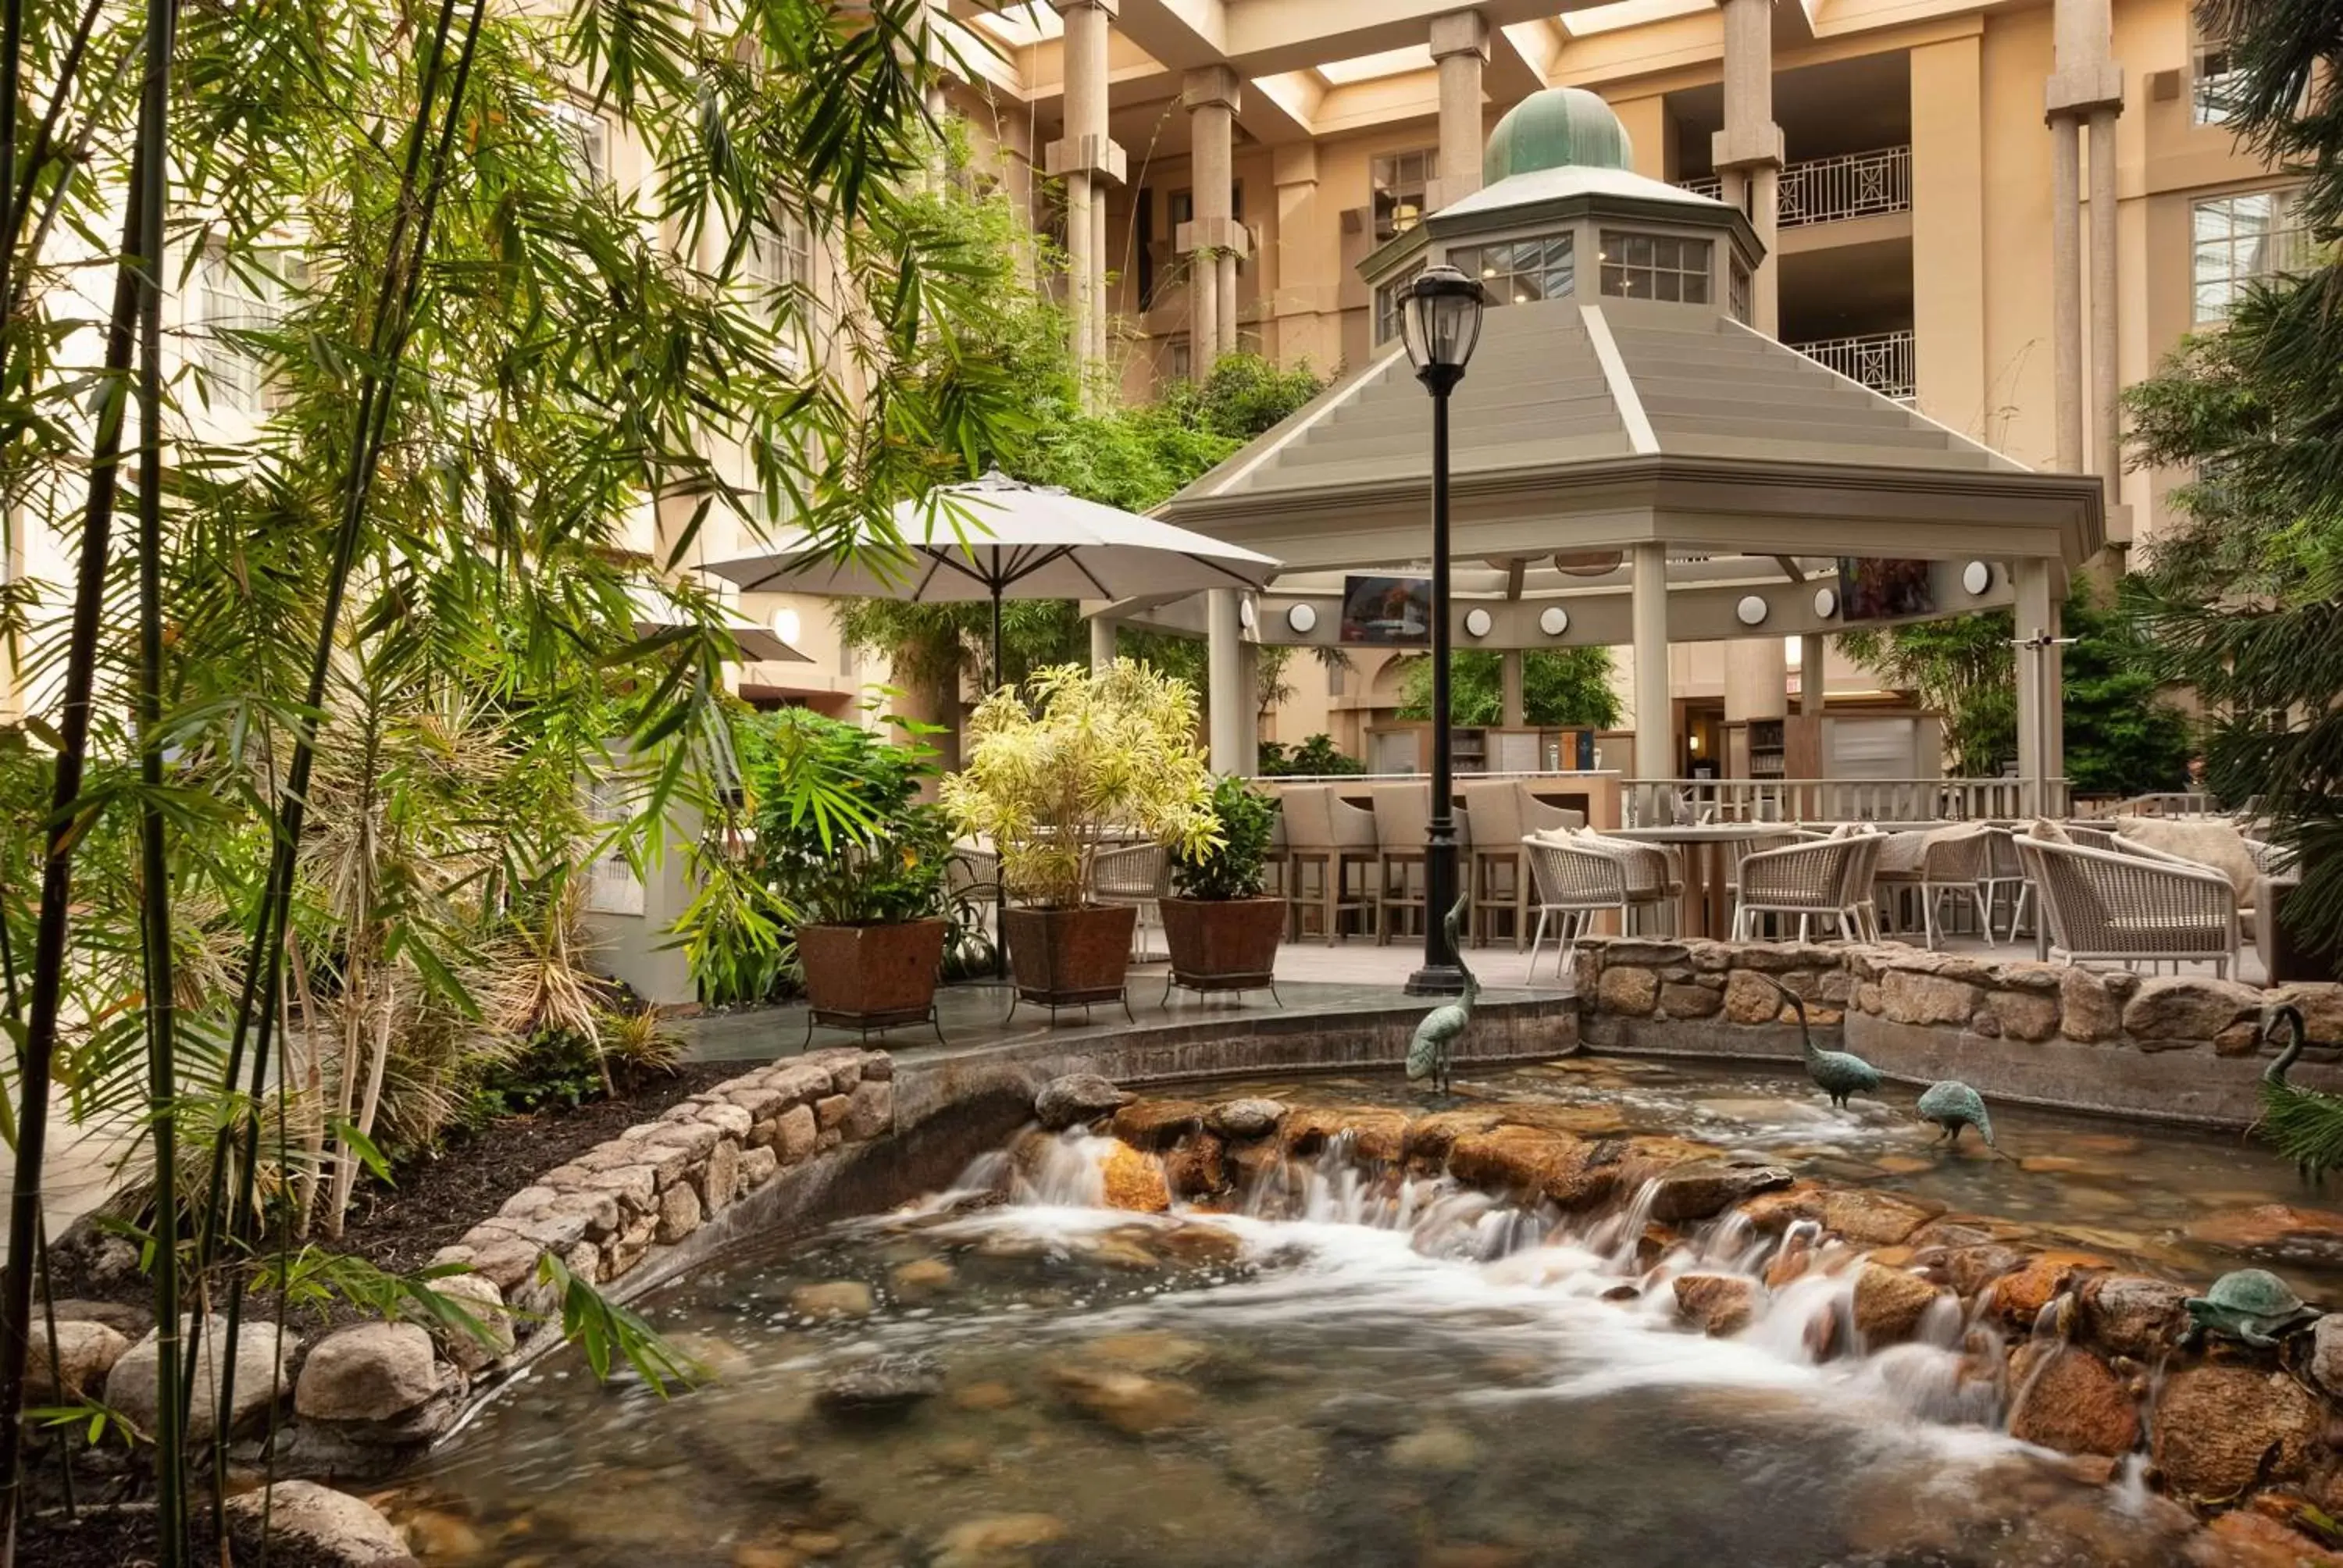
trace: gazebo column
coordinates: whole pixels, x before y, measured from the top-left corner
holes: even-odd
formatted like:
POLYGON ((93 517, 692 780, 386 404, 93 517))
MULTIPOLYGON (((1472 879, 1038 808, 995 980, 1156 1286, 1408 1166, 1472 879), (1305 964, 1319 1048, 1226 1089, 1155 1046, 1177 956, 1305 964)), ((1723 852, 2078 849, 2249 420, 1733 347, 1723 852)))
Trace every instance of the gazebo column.
POLYGON ((1746 212, 1764 252, 1752 283, 1752 326, 1769 337, 1780 336, 1776 252, 1779 172, 1784 161, 1784 138, 1773 115, 1772 39, 1774 0, 1724 0, 1724 127, 1712 137, 1713 164, 1720 177, 1722 198, 1746 212))
POLYGON ((1063 17, 1064 136, 1046 148, 1046 172, 1065 183, 1068 266, 1069 342, 1077 367, 1087 375, 1106 357, 1105 213, 1107 187, 1122 181, 1126 166, 1123 153, 1108 132, 1108 31, 1120 0, 1053 0, 1063 17))
POLYGON ((1248 747, 1245 741, 1254 715, 1244 686, 1239 589, 1213 589, 1206 593, 1206 624, 1208 639, 1209 763, 1215 774, 1237 773, 1250 775, 1257 762, 1257 746, 1248 747))
POLYGON ((1785 647, 1779 636, 1734 638, 1725 645, 1725 719, 1729 724, 1784 719, 1787 711, 1787 662, 1785 647))
POLYGON ((1676 770, 1668 641, 1666 546, 1654 542, 1634 546, 1631 598, 1631 632, 1634 666, 1635 769, 1644 779, 1670 779, 1676 770))
MULTIPOLYGON (((2063 774, 2063 689, 2060 649, 2055 644, 2040 648, 2018 648, 2016 666, 2019 774, 2029 785, 2028 808, 2040 815, 2051 813, 2047 785, 2063 774)), ((2030 559, 2012 563, 2015 630, 2021 644, 2042 631, 2054 638, 2060 635, 2057 568, 2048 560, 2030 559)))
POLYGON ((1439 210, 1481 189, 1483 182, 1483 80, 1489 52, 1489 26, 1478 11, 1462 11, 1435 17, 1430 26, 1429 45, 1438 71, 1438 156, 1436 183, 1428 195, 1428 210, 1439 210))
POLYGON ((1507 649, 1501 654, 1501 725, 1509 728, 1521 728, 1526 724, 1523 692, 1523 652, 1518 649, 1507 649))
POLYGON ((1826 641, 1823 634, 1808 633, 1801 636, 1801 682, 1799 712, 1805 716, 1818 716, 1825 712, 1826 694, 1825 681, 1826 641))
POLYGON ((1103 672, 1111 668, 1117 655, 1117 622, 1104 615, 1093 615, 1088 622, 1091 667, 1094 672, 1103 672))
POLYGON ((1217 65, 1187 72, 1182 98, 1191 116, 1192 219, 1181 225, 1175 236, 1175 249, 1187 258, 1191 294, 1190 360, 1192 378, 1203 382, 1217 358, 1235 349, 1237 317, 1235 282, 1237 258, 1246 251, 1246 237, 1233 219, 1232 134, 1234 115, 1241 104, 1241 84, 1233 69, 1217 65))

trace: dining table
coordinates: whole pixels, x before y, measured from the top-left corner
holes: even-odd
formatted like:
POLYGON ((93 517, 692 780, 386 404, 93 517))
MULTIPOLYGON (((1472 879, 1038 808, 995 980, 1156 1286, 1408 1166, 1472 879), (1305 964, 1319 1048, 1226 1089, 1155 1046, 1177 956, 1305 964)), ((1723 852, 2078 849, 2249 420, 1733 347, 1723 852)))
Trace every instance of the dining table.
POLYGON ((1727 889, 1738 859, 1727 859, 1728 849, 1762 839, 1790 840, 1801 832, 1793 823, 1739 821, 1605 829, 1604 837, 1681 848, 1684 880, 1678 930, 1684 936, 1722 940, 1732 929, 1727 889))

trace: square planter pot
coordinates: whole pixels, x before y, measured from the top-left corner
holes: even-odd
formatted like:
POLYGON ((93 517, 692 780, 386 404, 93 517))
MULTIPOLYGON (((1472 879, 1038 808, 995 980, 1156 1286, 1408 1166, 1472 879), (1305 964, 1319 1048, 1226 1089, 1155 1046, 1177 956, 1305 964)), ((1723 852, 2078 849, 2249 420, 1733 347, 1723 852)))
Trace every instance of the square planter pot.
POLYGON ((1159 905, 1172 961, 1171 985, 1200 991, 1241 990, 1273 987, 1272 972, 1277 950, 1285 933, 1288 915, 1284 900, 1272 898, 1212 900, 1165 898, 1159 905))
POLYGON ((809 1010, 809 1034, 814 1023, 870 1030, 931 1020, 948 924, 940 918, 895 924, 801 927, 796 934, 809 1010))
POLYGON ((1053 1008, 1117 1000, 1122 997, 1137 911, 1131 905, 1095 905, 1067 909, 1009 908, 1001 915, 1018 997, 1053 1008))

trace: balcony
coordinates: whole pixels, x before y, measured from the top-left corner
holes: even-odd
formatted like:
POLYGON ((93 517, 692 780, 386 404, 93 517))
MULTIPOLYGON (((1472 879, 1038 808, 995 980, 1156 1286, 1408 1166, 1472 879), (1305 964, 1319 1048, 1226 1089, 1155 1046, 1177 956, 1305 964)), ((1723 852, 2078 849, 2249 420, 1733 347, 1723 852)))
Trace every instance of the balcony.
POLYGON ((1791 347, 1828 368, 1886 397, 1910 400, 1916 393, 1914 331, 1905 329, 1791 344, 1791 347))
MULTIPOLYGON (((1778 182, 1777 226, 1786 228, 1909 210, 1911 204, 1911 149, 1907 145, 1793 163, 1783 167, 1778 182)), ((1678 182, 1683 188, 1713 197, 1721 197, 1722 181, 1714 176, 1678 182)))

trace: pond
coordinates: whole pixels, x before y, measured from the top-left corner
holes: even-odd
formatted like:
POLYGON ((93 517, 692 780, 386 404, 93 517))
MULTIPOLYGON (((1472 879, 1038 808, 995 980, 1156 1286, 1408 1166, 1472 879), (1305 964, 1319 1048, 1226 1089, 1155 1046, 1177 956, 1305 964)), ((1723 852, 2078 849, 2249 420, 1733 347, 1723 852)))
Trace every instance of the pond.
MULTIPOLYGON (((427 1563, 763 1568, 809 1563, 1180 1567, 1235 1563, 1494 1568, 1535 1564, 2061 1568, 2175 1563, 2190 1520, 2141 1484, 2138 1455, 2110 1470, 2020 1444, 2000 1431, 2006 1392, 1981 1372, 2016 1330, 1940 1312, 1910 1342, 1860 1355, 1814 1325, 1846 1310, 1848 1275, 1816 1271, 1773 1291, 1745 1329, 1708 1338, 1681 1322, 1671 1275, 1761 1272, 1774 1244, 1732 1217, 1655 1240, 1633 1211, 1566 1216, 1511 1207, 1442 1175, 1403 1175, 1353 1161, 1344 1141, 1252 1182, 1234 1211, 1141 1214, 1102 1206, 1111 1139, 1032 1131, 921 1205, 727 1256, 641 1302, 645 1314, 716 1373, 707 1386, 666 1401, 629 1380, 599 1388, 571 1355, 542 1360, 498 1394, 405 1488, 427 1563)), ((2239 1139, 1997 1107, 2001 1149, 1932 1150, 1903 1090, 1838 1113, 1793 1073, 1584 1058, 1461 1082, 1455 1102, 1532 1105, 1594 1133, 1664 1131, 1833 1179, 1899 1191, 2197 1283, 2240 1260, 2222 1217, 2298 1196, 2291 1173, 2239 1139)), ((1396 1078, 1247 1082, 1184 1096, 1272 1096, 1291 1105, 1421 1105, 1396 1078)), ((2335 1282, 2324 1258, 2306 1254, 2289 1276, 2308 1294, 2335 1282)))

